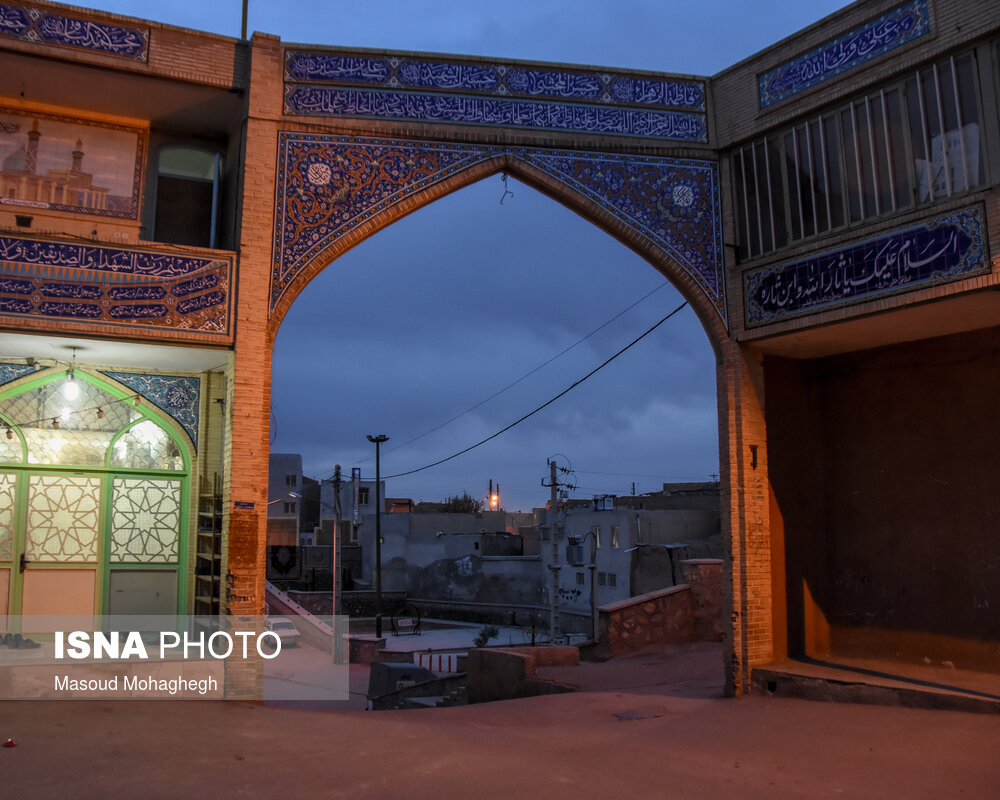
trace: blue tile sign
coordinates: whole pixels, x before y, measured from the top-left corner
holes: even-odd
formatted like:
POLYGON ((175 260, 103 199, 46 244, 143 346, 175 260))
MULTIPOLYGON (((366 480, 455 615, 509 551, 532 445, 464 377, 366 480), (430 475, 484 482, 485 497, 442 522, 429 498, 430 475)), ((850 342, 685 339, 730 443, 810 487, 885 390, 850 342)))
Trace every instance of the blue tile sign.
POLYGON ((132 28, 98 21, 79 16, 70 16, 57 13, 53 10, 10 3, 0 4, 0 34, 34 43, 74 48, 144 62, 148 60, 149 29, 144 28, 132 28))
POLYGON ((285 111, 289 114, 438 122, 658 138, 695 143, 707 142, 705 81, 695 78, 525 64, 507 64, 449 59, 319 51, 286 50, 285 79, 285 111))
POLYGON ((749 271, 743 276, 747 327, 762 325, 851 303, 864 301, 989 272, 982 230, 983 210, 979 207, 967 207, 933 218, 911 227, 796 261, 749 271))
POLYGON ((824 44, 759 76, 759 101, 762 109, 786 99, 877 57, 930 32, 931 28, 926 0, 911 0, 845 35, 824 44))

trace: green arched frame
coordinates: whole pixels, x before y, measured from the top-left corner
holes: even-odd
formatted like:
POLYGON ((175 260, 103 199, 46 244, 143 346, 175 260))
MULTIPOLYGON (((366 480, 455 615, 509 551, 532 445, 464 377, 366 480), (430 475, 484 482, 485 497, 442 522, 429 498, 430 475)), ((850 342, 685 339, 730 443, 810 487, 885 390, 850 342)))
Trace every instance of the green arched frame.
MULTIPOLYGON (((0 608, 0 613, 20 614, 23 610, 23 572, 20 561, 27 548, 29 482, 37 476, 95 478, 100 481, 96 531, 96 556, 93 560, 79 559, 44 563, 47 570, 95 569, 94 614, 107 614, 112 612, 110 592, 113 571, 173 574, 176 600, 172 613, 187 613, 193 575, 190 547, 191 491, 193 448, 185 432, 167 415, 126 388, 75 367, 72 378, 85 382, 111 398, 107 408, 119 403, 118 414, 128 405, 127 421, 109 435, 102 463, 39 463, 30 461, 29 444, 21 425, 29 424, 38 427, 41 420, 16 420, 3 412, 5 401, 67 379, 70 370, 46 371, 8 383, 0 393, 0 437, 0 475, 13 477, 0 487, 0 494, 8 493, 10 497, 6 522, 0 506, 0 525, 8 531, 0 530, 0 570, 9 569, 6 608, 0 608), (141 481, 175 482, 177 487, 175 512, 177 533, 175 557, 165 559, 115 558, 112 553, 114 529, 113 518, 116 483, 126 492, 130 481, 135 486, 141 481), (176 462, 176 468, 156 468, 149 465, 129 466, 116 463, 116 447, 128 445, 130 435, 134 440, 147 423, 152 423, 172 448, 168 458, 176 462)), ((71 415, 96 412, 93 407, 72 410, 71 415)))

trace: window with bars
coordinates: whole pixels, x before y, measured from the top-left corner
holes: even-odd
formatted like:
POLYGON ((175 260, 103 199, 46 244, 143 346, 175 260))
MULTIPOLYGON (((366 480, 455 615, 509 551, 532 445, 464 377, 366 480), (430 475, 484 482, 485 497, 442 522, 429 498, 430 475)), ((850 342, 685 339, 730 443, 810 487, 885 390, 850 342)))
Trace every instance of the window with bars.
MULTIPOLYGON (((982 109, 977 52, 971 50, 923 68, 898 81, 737 148, 731 155, 734 197, 741 260, 751 259, 804 240, 888 214, 938 202, 988 184, 982 126, 982 109)), ((982 68, 995 69, 991 62, 982 68)))

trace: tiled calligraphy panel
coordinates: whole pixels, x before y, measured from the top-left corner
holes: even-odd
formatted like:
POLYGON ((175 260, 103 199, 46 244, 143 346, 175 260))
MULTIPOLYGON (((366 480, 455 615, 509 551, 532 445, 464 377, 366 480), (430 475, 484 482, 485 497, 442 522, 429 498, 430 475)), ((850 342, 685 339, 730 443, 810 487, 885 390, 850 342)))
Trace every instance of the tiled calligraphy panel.
POLYGON ((173 252, 6 235, 0 237, 0 316, 11 318, 36 318, 74 323, 85 326, 98 324, 145 332, 168 331, 183 334, 180 338, 227 343, 231 338, 231 283, 233 275, 233 258, 227 254, 210 257, 173 252))
POLYGON ((834 307, 921 288, 988 272, 990 267, 985 250, 983 231, 983 210, 979 207, 969 207, 926 220, 917 225, 800 260, 749 271, 743 276, 747 327, 761 325, 834 307))
POLYGON ((291 50, 286 51, 285 80, 285 112, 291 114, 424 121, 646 137, 702 143, 708 139, 705 111, 705 82, 669 76, 636 75, 611 71, 440 58, 291 50))
POLYGON ((0 363, 0 386, 45 368, 40 366, 5 363, 0 363))
POLYGON ((512 156, 544 172, 605 209, 652 244, 668 253, 700 286, 725 322, 726 314, 717 164, 708 161, 532 148, 495 147, 284 132, 279 139, 277 200, 271 294, 272 311, 296 277, 317 255, 340 238, 400 201, 472 166, 500 156, 512 156))
POLYGON ((182 425, 197 447, 200 397, 200 382, 199 378, 163 375, 102 371, 106 375, 133 390, 169 414, 182 425))
POLYGON ((6 3, 0 5, 0 34, 25 41, 72 48, 144 62, 148 56, 149 29, 135 28, 107 23, 19 4, 6 3))
POLYGON ((930 32, 930 19, 926 0, 912 0, 832 41, 802 55, 758 77, 760 105, 763 109, 871 60, 930 32))

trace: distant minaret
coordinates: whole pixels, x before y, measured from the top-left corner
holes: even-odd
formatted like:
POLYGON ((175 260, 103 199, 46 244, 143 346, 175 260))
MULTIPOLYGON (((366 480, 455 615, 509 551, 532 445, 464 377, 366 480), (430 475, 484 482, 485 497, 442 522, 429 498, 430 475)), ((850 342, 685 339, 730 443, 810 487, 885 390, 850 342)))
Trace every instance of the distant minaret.
POLYGON ((82 172, 82 159, 84 154, 82 150, 82 140, 78 139, 76 143, 76 150, 72 151, 72 172, 82 172))
POLYGON ((34 119, 31 131, 28 134, 28 146, 26 156, 25 170, 31 174, 35 174, 37 170, 37 161, 38 143, 41 135, 38 129, 38 120, 34 119))

